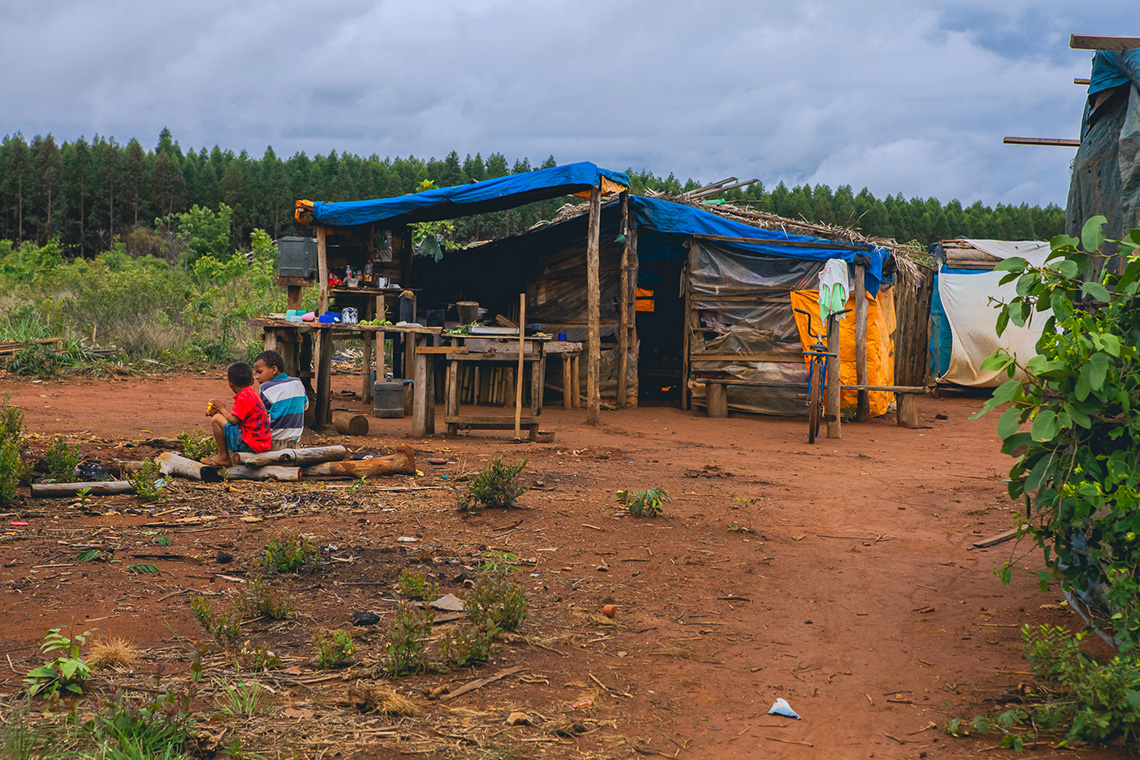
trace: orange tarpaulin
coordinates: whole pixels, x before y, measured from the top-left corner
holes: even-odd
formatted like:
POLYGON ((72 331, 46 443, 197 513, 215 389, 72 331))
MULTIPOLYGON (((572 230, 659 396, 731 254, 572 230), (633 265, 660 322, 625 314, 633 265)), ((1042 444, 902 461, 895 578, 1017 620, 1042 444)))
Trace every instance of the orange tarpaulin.
MULTIPOLYGON (((894 365, 892 336, 894 319, 893 312, 888 317, 884 304, 867 294, 867 385, 894 385, 894 365)), ((840 321, 840 383, 857 385, 854 298, 852 294, 844 307, 852 310, 840 321)), ((809 315, 793 312, 804 351, 808 350, 814 341, 810 338, 807 328, 810 320, 811 330, 817 334, 824 333, 819 316, 818 291, 791 291, 792 308, 807 311, 809 315)), ((872 416, 878 416, 886 413, 894 395, 888 392, 868 392, 872 416)), ((857 401, 857 391, 842 391, 841 406, 844 411, 854 411, 857 401)), ((883 300, 893 300, 888 294, 883 300)))

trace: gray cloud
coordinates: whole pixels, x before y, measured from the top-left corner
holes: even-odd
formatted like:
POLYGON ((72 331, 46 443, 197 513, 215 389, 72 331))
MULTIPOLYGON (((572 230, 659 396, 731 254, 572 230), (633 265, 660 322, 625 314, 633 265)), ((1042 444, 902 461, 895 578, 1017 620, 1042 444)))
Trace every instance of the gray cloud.
POLYGON ((1055 0, 950 0, 933 4, 891 0, 782 2, 729 0, 699 4, 667 0, 459 0, 302 3, 204 1, 192 4, 50 1, 0 10, 7 40, 0 57, 10 75, 0 82, 0 133, 54 133, 61 141, 97 133, 151 145, 166 126, 186 148, 219 146, 259 156, 269 144, 283 157, 298 151, 431 156, 500 152, 513 158, 578 160, 711 181, 732 174, 775 182, 867 186, 875 193, 1009 203, 1064 203, 1072 150, 1001 146, 1003 135, 1075 136, 1084 95, 1071 78, 1088 75, 1089 54, 1067 49, 1068 34, 1118 31, 1134 18, 1133 3, 1077 4, 1055 0))

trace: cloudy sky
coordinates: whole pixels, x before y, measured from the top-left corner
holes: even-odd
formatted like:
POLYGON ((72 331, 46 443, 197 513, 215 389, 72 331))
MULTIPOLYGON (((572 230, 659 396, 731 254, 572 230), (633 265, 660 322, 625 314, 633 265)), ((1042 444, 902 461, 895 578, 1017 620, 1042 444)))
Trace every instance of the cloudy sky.
POLYGON ((153 147, 162 128, 169 127, 183 148, 220 147, 260 157, 269 145, 283 158, 299 151, 433 157, 497 152, 538 163, 551 154, 562 164, 586 159, 608 168, 641 170, 710 182, 732 175, 775 183, 867 186, 871 192, 988 203, 1064 204, 1073 149, 1001 145, 1003 135, 1077 137, 1084 91, 1071 80, 1089 75, 1090 53, 1068 49, 1069 34, 1140 34, 1136 0, 704 0, 380 0, 155 2, 151 0, 1 0, 0 134, 53 134, 60 141, 98 134, 153 147))

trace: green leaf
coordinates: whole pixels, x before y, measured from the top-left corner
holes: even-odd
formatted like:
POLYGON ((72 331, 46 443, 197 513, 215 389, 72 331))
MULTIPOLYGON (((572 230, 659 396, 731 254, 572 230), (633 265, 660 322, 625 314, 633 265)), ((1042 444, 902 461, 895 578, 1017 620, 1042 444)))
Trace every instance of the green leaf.
POLYGON ((1081 291, 1103 303, 1109 303, 1112 298, 1107 288, 1099 282, 1089 281, 1082 283, 1081 291))
POLYGON ((1047 258, 1051 259, 1058 255, 1066 249, 1075 249, 1079 242, 1076 238, 1068 235, 1059 235, 1050 239, 1051 255, 1047 258))
POLYGON ((1078 401, 1085 401, 1089 395, 1091 390, 1090 379, 1090 371, 1087 364, 1078 375, 1074 390, 1074 395, 1078 401))
POLYGON ((1049 478, 1056 468, 1054 455, 1048 454, 1040 457, 1033 467, 1026 479, 1024 485, 1024 492, 1030 493, 1038 489, 1039 486, 1049 478))
POLYGON ((998 422, 997 427, 997 433, 1002 439, 1006 439, 1018 432, 1020 425, 1020 411, 1015 407, 1010 407, 1003 413, 998 422))
POLYGON ((97 558, 100 553, 96 550, 86 550, 78 554, 77 561, 82 562, 91 561, 97 558))
POLYGON ((1077 278, 1081 272, 1080 266, 1076 262, 1067 258, 1060 261, 1055 268, 1062 278, 1071 279, 1077 278))
POLYGON ((1089 219, 1085 224, 1081 233, 1081 241, 1083 249, 1090 253, 1095 253, 1100 247, 1105 239, 1102 230, 1103 225, 1107 223, 1106 217, 1102 215, 1098 215, 1089 219))
POLYGON ((1034 441, 1040 442, 1049 441, 1057 434, 1059 427, 1056 413, 1049 409, 1044 409, 1038 413, 1033 422, 1031 433, 1034 441))
POLYGON ((1007 309, 1004 308, 1000 310, 997 318, 995 327, 997 336, 1001 336, 1007 327, 1009 322, 1009 313, 1007 309))
POLYGON ((992 397, 996 404, 1000 404, 1007 403, 1017 397, 1021 390, 1021 380, 1009 380, 996 388, 992 397))
POLYGON ((985 358, 979 367, 983 371, 1000 371, 1006 368, 1014 359, 1007 354, 1001 352, 997 352, 985 358))
POLYGON ((154 564, 143 563, 133 564, 127 566, 127 571, 133 574, 157 574, 161 572, 154 564))
POLYGON ((1105 333, 1100 335, 1100 338, 1103 346, 1103 350, 1111 356, 1115 358, 1119 358, 1121 353, 1121 345, 1120 338, 1113 334, 1105 333))
POLYGON ((1090 356, 1088 364, 1090 368, 1089 383, 1091 390, 1096 391, 1101 389, 1104 384, 1109 366, 1109 357, 1103 353, 1095 353, 1090 356))
POLYGON ((74 675, 80 664, 78 660, 63 659, 59 661, 61 675, 66 679, 71 679, 74 675))
POLYGON ((1049 583, 1052 578, 1051 572, 1046 571, 1042 571, 1038 573, 1038 577, 1040 590, 1043 593, 1047 592, 1049 583))
POLYGON ((1011 257, 1001 261, 994 266, 994 271, 1023 271, 1028 265, 1028 261, 1021 257, 1011 257))

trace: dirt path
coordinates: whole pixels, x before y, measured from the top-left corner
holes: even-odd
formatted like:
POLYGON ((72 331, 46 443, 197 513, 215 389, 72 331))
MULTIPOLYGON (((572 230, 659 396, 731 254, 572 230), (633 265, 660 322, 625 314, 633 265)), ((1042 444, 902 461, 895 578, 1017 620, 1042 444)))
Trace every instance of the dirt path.
MULTIPOLYGON (((494 456, 528 460, 523 511, 458 514, 450 490, 399 493, 242 482, 231 488, 179 485, 166 519, 212 513, 215 528, 168 529, 178 546, 208 559, 204 567, 171 562, 158 580, 126 576, 113 565, 68 568, 58 591, 32 566, 67 562, 74 552, 56 542, 104 528, 137 543, 144 524, 156 520, 129 497, 108 498, 89 516, 67 504, 29 504, 28 528, 11 528, 4 567, 2 648, 23 672, 35 661, 34 645, 48 625, 114 615, 97 625, 152 649, 174 648, 178 636, 201 635, 183 597, 162 598, 185 587, 222 589, 212 574, 252 563, 270 532, 288 524, 321 536, 322 543, 350 549, 353 564, 334 565, 314 586, 306 579, 293 584, 305 622, 249 631, 274 638, 302 663, 313 628, 345 625, 350 610, 392 611, 377 587, 344 585, 355 579, 393 579, 400 564, 423 562, 437 573, 445 591, 461 589, 454 577, 483 548, 509 550, 524 559, 531 614, 521 633, 478 671, 406 678, 397 684, 419 698, 425 690, 523 664, 525 680, 512 677, 430 710, 432 722, 407 724, 410 735, 430 737, 471 755, 506 742, 528 756, 732 758, 789 757, 980 758, 993 740, 951 740, 940 731, 947 718, 994 710, 1004 694, 1028 679, 1018 636, 1021 624, 1075 624, 1054 593, 1040 594, 1035 575, 1040 561, 1027 545, 971 550, 971 542, 1011 527, 994 419, 968 420, 981 401, 922 399, 920 430, 902 430, 887 419, 844 427, 844 439, 807 445, 803 421, 747 417, 713 420, 662 406, 604 413, 601 427, 586 427, 583 412, 547 409, 543 426, 556 432, 555 443, 512 445, 502 433, 409 441, 409 420, 379 420, 380 436, 348 441, 373 450, 413 442, 424 477, 380 483, 450 486, 458 476, 494 456), (621 518, 613 492, 662 486, 672 497, 664 519, 621 518), (437 721, 460 721, 450 706, 482 712, 480 740, 464 743, 437 721), (999 562, 1024 556, 1010 588, 1003 587, 992 572, 999 562), (785 697, 803 721, 766 715, 776 697, 785 697), (502 724, 512 709, 543 716, 533 727, 502 724), (582 735, 566 739, 550 729, 559 721, 581 724, 582 735), (217 566, 212 553, 221 545, 236 556, 232 566, 217 566), (597 614, 607 602, 619 606, 613 625, 597 614), (434 455, 454 462, 438 468, 425 464, 434 455)), ((0 382, 26 411, 31 432, 76 434, 88 449, 116 448, 108 439, 174 435, 199 425, 207 396, 222 396, 220 373, 118 381, 0 382)), ((297 737, 354 717, 303 688, 284 688, 278 699, 313 710, 315 717, 265 729, 263 752, 289 744, 308 757, 321 751, 297 737)), ((379 740, 358 756, 380 757, 422 745, 379 740)), ((360 660, 379 657, 378 635, 364 633, 360 660)), ((336 378, 334 392, 356 387, 355 377, 336 378)), ((1113 752, 1067 752, 1066 757, 1111 757, 1113 752)), ((333 405, 358 406, 353 397, 342 393, 333 405)))

